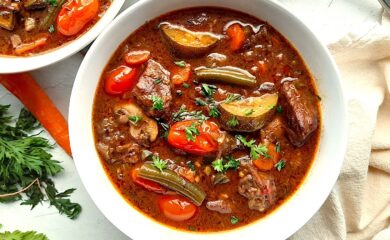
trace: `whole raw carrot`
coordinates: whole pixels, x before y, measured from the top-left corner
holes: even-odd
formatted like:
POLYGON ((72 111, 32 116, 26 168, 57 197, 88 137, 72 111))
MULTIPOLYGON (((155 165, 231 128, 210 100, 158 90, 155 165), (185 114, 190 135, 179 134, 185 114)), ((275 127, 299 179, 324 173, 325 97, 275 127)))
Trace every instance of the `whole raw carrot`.
POLYGON ((69 139, 68 126, 65 119, 47 95, 44 91, 35 81, 29 73, 20 73, 18 74, 12 74, 0 75, 0 83, 21 101, 24 105, 37 119, 41 124, 64 150, 71 156, 71 151, 69 139))

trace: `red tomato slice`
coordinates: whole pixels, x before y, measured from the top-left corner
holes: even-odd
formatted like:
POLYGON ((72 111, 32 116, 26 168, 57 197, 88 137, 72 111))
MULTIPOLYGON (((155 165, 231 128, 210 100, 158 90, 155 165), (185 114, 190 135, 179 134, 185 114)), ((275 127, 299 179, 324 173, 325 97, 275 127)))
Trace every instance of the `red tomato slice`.
POLYGON ((57 17, 57 30, 62 34, 66 36, 70 36, 74 35, 78 33, 92 20, 98 15, 99 11, 99 0, 68 0, 62 7, 57 17))
POLYGON ((158 201, 160 209, 166 217, 172 220, 177 221, 184 221, 189 219, 193 217, 197 211, 197 207, 192 203, 188 200, 180 196, 163 196, 158 201))
POLYGON ((150 52, 145 50, 141 50, 139 51, 132 51, 127 53, 124 58, 126 64, 131 65, 137 65, 145 63, 150 57, 150 52))
POLYGON ((164 193, 167 191, 164 187, 157 183, 146 179, 144 179, 138 176, 138 173, 139 169, 137 168, 133 170, 131 174, 132 175, 132 179, 134 182, 135 183, 147 189, 148 190, 158 193, 164 193))
POLYGON ((185 132, 185 128, 190 127, 194 123, 198 123, 198 120, 188 120, 174 123, 170 129, 168 135, 168 142, 173 146, 180 149, 193 154, 201 155, 215 152, 218 148, 218 144, 217 139, 220 135, 220 130, 217 124, 213 122, 209 121, 205 121, 196 127, 199 131, 199 135, 194 135, 195 141, 187 139, 185 132))
POLYGON ((111 71, 105 81, 105 89, 106 93, 114 95, 119 95, 125 93, 125 92, 130 90, 136 83, 137 78, 138 74, 138 69, 125 66, 122 65, 111 71))

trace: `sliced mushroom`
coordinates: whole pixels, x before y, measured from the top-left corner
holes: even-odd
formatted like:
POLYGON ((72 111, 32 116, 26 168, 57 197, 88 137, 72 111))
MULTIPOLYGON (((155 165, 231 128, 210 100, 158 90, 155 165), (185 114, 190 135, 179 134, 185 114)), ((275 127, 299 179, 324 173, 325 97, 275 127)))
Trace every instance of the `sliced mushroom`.
POLYGON ((155 141, 158 135, 158 126, 156 121, 150 118, 144 114, 142 110, 138 106, 133 103, 122 103, 118 104, 114 107, 114 111, 117 116, 118 123, 128 123, 130 126, 130 134, 136 142, 142 145, 147 147, 151 143, 155 141), (139 119, 136 121, 130 119, 139 119))
POLYGON ((29 17, 25 19, 25 29, 28 33, 28 31, 32 31, 36 26, 36 22, 34 18, 29 17))

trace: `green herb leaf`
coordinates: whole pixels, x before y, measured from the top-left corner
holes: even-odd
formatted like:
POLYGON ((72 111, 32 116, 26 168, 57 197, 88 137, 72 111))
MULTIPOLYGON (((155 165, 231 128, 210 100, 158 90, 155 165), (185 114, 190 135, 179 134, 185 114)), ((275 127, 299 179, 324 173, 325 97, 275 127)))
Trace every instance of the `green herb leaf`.
POLYGON ((54 25, 50 25, 49 30, 48 28, 49 33, 53 33, 55 30, 54 25))
POLYGON ((182 96, 182 94, 183 94, 181 90, 177 90, 176 93, 177 96, 182 96))
POLYGON ((222 172, 224 171, 224 167, 223 160, 222 158, 218 159, 217 159, 212 162, 212 166, 214 170, 218 172, 222 172))
POLYGON ((159 110, 159 111, 163 110, 163 103, 162 99, 157 96, 153 95, 151 98, 151 99, 153 103, 152 109, 155 110, 159 110))
POLYGON ((195 122, 190 125, 192 126, 187 127, 184 129, 186 137, 187 140, 195 142, 196 139, 195 136, 198 136, 200 133, 198 129, 197 130, 197 126, 200 124, 196 122, 195 122))
POLYGON ((3 240, 49 240, 46 235, 42 234, 43 233, 38 233, 35 231, 28 231, 24 232, 17 230, 12 232, 6 231, 0 234, 0 239, 3 240))
POLYGON ((231 224, 235 225, 236 224, 240 221, 239 220, 236 216, 231 216, 231 224))
POLYGON ((245 109, 244 112, 245 116, 249 116, 249 115, 253 114, 254 110, 252 109, 245 109))
POLYGON ((175 61, 174 64, 179 67, 184 68, 186 66, 186 62, 182 60, 180 61, 175 61))
POLYGON ((215 92, 217 88, 216 86, 208 84, 203 83, 201 86, 202 94, 203 95, 206 97, 212 97, 212 96, 215 92))
POLYGON ((237 160, 230 156, 227 156, 227 157, 214 160, 211 165, 212 165, 213 169, 218 172, 225 172, 229 169, 232 169, 237 170, 237 169, 240 165, 240 161, 237 160))
POLYGON ((141 116, 133 115, 135 116, 130 116, 129 119, 129 121, 135 125, 136 126, 139 122, 140 120, 141 122, 142 118, 141 116))
POLYGON ((163 80, 158 78, 154 80, 154 84, 158 85, 158 83, 159 85, 162 81, 163 80))
POLYGON ((226 103, 230 103, 234 101, 236 101, 240 99, 241 99, 242 96, 238 94, 228 94, 227 98, 223 101, 226 103))
POLYGON ((255 160, 262 156, 269 158, 270 156, 268 153, 268 149, 265 145, 261 144, 256 145, 255 142, 255 140, 251 139, 252 140, 248 141, 241 135, 237 135, 236 138, 246 147, 250 148, 250 156, 252 160, 255 160))
POLYGON ((230 127, 235 127, 239 125, 239 123, 236 117, 234 115, 229 121, 228 119, 227 125, 230 127))
POLYGON ((57 0, 47 0, 47 3, 54 7, 56 7, 58 5, 57 0))
POLYGON ((191 86, 189 84, 185 83, 184 84, 183 82, 182 87, 187 89, 191 86))
POLYGON ((276 110, 278 113, 282 113, 283 111, 282 106, 280 105, 278 105, 276 110))
POLYGON ((175 122, 184 120, 188 120, 195 119, 200 121, 204 121, 208 119, 210 119, 204 115, 202 111, 194 111, 188 112, 185 105, 182 105, 177 112, 173 113, 172 116, 172 120, 175 122))
POLYGON ((205 101, 199 98, 195 98, 195 104, 198 106, 206 106, 207 104, 205 101))
POLYGON ((216 106, 210 106, 209 112, 209 116, 211 117, 218 118, 220 115, 220 113, 216 106))
POLYGON ((240 161, 233 158, 234 157, 228 156, 226 157, 227 162, 228 163, 224 164, 224 167, 225 171, 231 168, 232 169, 237 170, 240 165, 240 161))
POLYGON ((273 166, 279 171, 281 171, 286 165, 286 164, 285 160, 282 159, 273 166))
POLYGON ((158 156, 154 155, 152 157, 153 165, 158 169, 161 171, 162 171, 167 168, 167 162, 159 158, 158 156))
POLYGON ((275 146, 275 151, 278 153, 282 152, 281 151, 281 147, 280 142, 277 142, 275 146))
POLYGON ((186 163, 189 168, 193 171, 195 171, 195 167, 193 162, 191 161, 187 161, 186 163))

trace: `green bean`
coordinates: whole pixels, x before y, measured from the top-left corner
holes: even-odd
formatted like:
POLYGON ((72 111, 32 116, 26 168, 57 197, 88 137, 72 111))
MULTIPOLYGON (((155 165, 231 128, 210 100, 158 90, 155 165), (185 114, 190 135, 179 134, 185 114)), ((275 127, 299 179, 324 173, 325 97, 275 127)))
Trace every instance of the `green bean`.
POLYGON ((160 184, 170 189, 178 192, 191 200, 195 205, 200 206, 205 198, 206 196, 205 192, 198 186, 187 181, 181 177, 173 171, 168 169, 165 169, 161 171, 153 166, 152 164, 148 163, 144 163, 141 167, 138 174, 142 178, 147 179, 160 184))
POLYGON ((58 0, 56 5, 54 6, 50 6, 49 5, 47 14, 43 20, 41 25, 41 29, 48 30, 51 25, 53 25, 58 14, 62 7, 62 5, 68 0, 58 0))
POLYGON ((236 69, 232 67, 220 67, 216 68, 201 68, 195 69, 195 72, 198 79, 205 80, 213 80, 220 81, 220 82, 233 84, 252 87, 256 85, 256 78, 252 75, 244 70, 238 69, 236 69))

